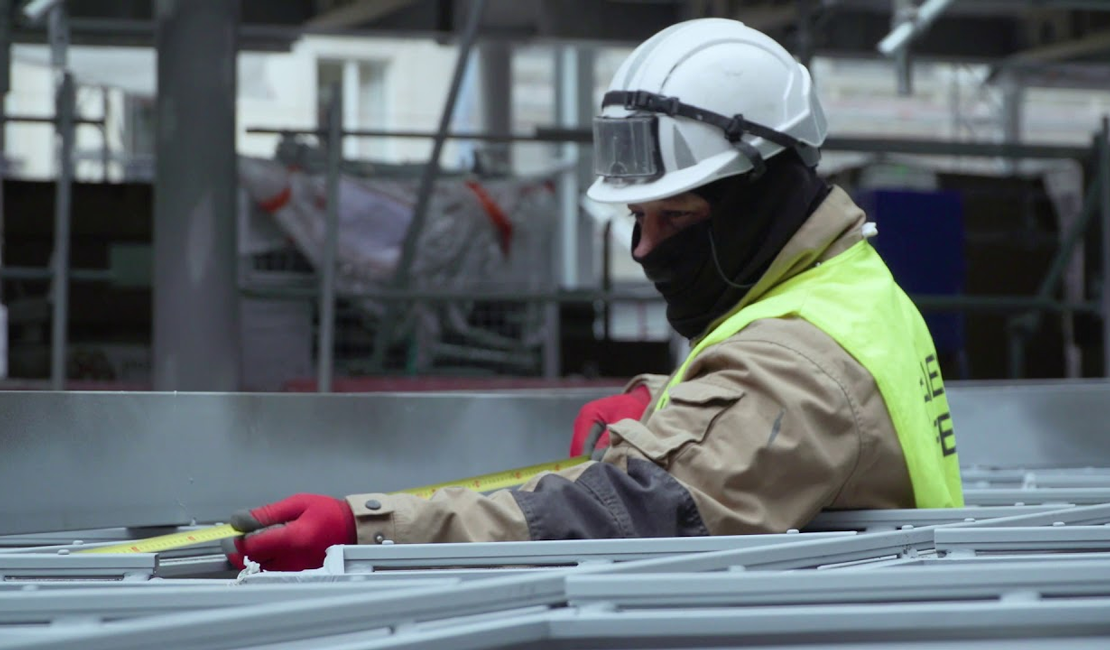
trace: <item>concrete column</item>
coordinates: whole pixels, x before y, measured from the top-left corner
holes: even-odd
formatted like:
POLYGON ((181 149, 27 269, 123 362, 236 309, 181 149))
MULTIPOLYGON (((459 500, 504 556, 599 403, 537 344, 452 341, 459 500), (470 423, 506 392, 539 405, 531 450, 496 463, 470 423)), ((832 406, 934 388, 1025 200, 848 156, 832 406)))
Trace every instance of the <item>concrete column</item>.
MULTIPOLYGON (((480 44, 479 49, 482 122, 484 131, 495 133, 510 133, 512 124, 512 48, 508 43, 501 41, 491 41, 480 44)), ((482 147, 486 152, 486 161, 498 171, 512 171, 512 149, 510 143, 487 143, 482 147)))
POLYGON ((240 389, 240 326, 236 268, 236 58, 240 9, 237 0, 156 0, 157 77, 158 81, 154 229, 154 312, 153 369, 155 390, 232 391, 240 389))
MULTIPOLYGON (((1017 72, 1011 70, 1003 73, 1000 80, 1002 99, 1001 113, 999 117, 1003 142, 1010 144, 1020 144, 1023 138, 1022 129, 1022 124, 1026 94, 1023 82, 1017 72)), ((1003 161, 1004 172, 1008 174, 1016 174, 1019 168, 1019 159, 1008 158, 1003 161)))

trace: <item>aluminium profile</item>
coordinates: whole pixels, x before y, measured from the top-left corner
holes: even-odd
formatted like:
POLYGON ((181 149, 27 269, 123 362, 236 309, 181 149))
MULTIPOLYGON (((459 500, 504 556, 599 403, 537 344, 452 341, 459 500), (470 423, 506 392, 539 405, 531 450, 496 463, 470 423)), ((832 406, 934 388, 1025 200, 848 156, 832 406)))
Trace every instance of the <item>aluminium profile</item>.
POLYGON ((740 576, 725 573, 703 574, 670 574, 621 576, 619 580, 604 574, 567 576, 567 596, 570 604, 578 606, 607 603, 620 609, 650 607, 719 607, 800 604, 855 604, 875 602, 906 602, 992 599, 1018 592, 1035 593, 1045 596, 1097 596, 1110 598, 1110 554, 1098 560, 1042 562, 1029 565, 1014 564, 977 566, 965 568, 939 563, 928 567, 890 568, 879 571, 788 572, 784 573, 753 572, 740 576))
POLYGON ((1059 505, 1038 505, 1032 506, 977 507, 954 508, 826 511, 820 513, 805 528, 805 532, 857 530, 871 532, 900 529, 904 526, 920 527, 1040 513, 1059 510, 1059 505))
POLYGON ((511 542, 426 544, 356 545, 331 547, 324 568, 336 573, 367 573, 378 569, 458 567, 568 566, 597 562, 627 562, 657 557, 749 548, 792 543, 805 540, 822 540, 855 535, 851 532, 799 533, 783 534, 668 538, 569 540, 511 542))
POLYGON ((1088 505, 1110 503, 1110 487, 1104 488, 1080 487, 1082 488, 1039 488, 1017 489, 964 489, 964 497, 966 505, 993 506, 1065 504, 1088 505))
POLYGON ((158 560, 155 554, 110 554, 94 555, 72 554, 12 554, 0 555, 0 582, 19 580, 50 579, 90 579, 147 580, 154 576, 158 567, 158 560))
POLYGON ((1110 552, 1110 526, 1081 526, 1056 525, 1036 527, 954 528, 938 528, 935 535, 936 551, 948 554, 974 555, 979 553, 1024 552, 1110 552))

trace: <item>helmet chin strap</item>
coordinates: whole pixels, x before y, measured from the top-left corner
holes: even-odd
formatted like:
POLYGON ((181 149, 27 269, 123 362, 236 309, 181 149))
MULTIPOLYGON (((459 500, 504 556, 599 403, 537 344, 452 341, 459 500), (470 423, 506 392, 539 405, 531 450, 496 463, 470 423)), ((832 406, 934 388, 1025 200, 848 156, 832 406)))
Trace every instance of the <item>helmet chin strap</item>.
POLYGON ((710 246, 711 255, 714 266, 720 278, 729 286, 733 288, 746 291, 754 287, 758 279, 749 284, 738 284, 729 279, 724 272, 718 259, 713 233, 711 224, 707 230, 710 246))

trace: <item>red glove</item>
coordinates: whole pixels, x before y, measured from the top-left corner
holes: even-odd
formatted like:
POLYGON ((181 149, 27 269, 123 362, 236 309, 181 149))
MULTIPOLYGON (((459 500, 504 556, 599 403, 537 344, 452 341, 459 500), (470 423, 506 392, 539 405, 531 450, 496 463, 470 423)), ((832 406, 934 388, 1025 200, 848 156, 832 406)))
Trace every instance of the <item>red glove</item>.
POLYGON ((609 443, 608 425, 624 419, 640 419, 652 399, 647 387, 641 384, 630 392, 600 399, 587 403, 579 412, 573 425, 573 436, 570 448, 571 458, 586 453, 591 453, 594 449, 607 447, 609 443))
POLYGON ((229 561, 241 570, 244 566, 243 555, 260 564, 263 569, 278 571, 296 571, 322 567, 327 547, 334 545, 357 543, 356 527, 353 513, 346 502, 329 496, 298 494, 283 500, 248 511, 241 511, 232 515, 230 523, 235 529, 248 534, 233 541, 237 552, 228 554, 229 561))

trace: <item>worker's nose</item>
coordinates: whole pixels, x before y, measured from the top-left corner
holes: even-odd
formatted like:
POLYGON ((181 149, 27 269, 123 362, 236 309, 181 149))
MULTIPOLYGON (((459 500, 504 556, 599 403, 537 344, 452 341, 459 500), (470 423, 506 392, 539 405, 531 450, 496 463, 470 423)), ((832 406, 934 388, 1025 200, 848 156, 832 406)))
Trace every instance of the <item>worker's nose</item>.
POLYGON ((633 250, 633 257, 641 259, 650 253, 667 235, 663 226, 665 222, 660 218, 646 213, 640 222, 640 238, 633 250))

